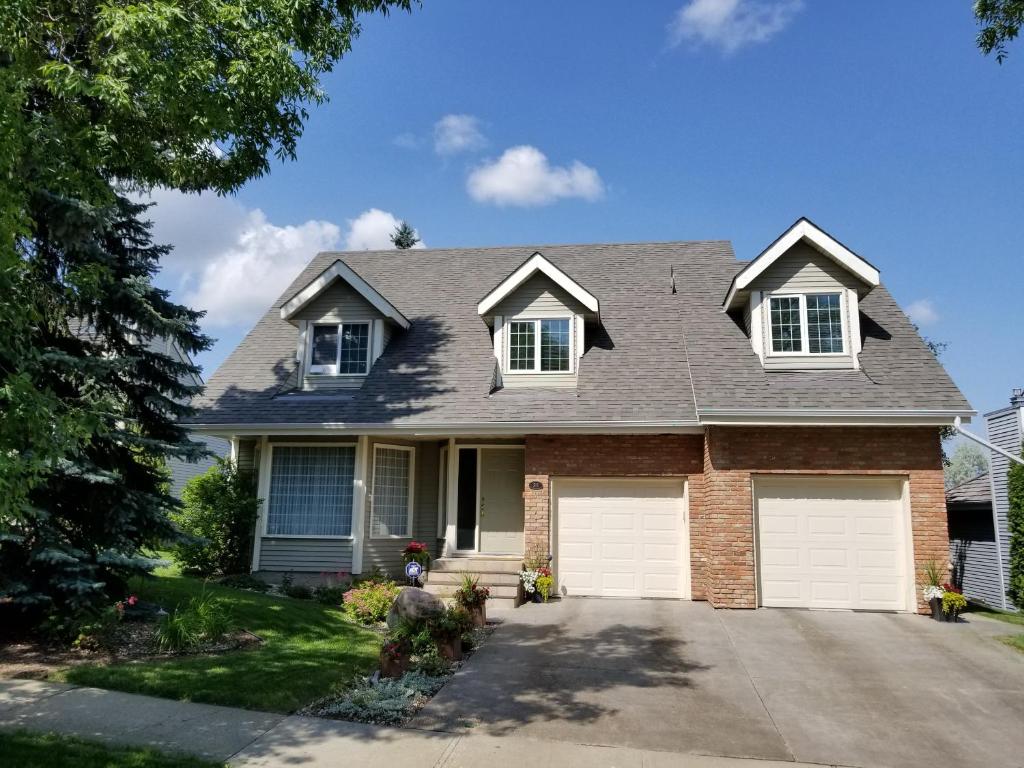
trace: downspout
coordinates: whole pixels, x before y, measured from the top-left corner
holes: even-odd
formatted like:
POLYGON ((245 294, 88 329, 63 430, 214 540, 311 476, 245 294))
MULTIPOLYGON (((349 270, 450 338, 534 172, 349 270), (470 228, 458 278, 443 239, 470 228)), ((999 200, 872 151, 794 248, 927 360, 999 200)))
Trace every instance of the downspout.
MULTIPOLYGON (((990 473, 990 481, 993 489, 992 508, 993 526, 997 549, 997 570, 999 575, 1001 595, 1001 606, 1004 610, 1008 608, 1006 596, 1006 586, 1002 558, 1002 543, 1000 539, 1000 534, 994 495, 994 475, 990 473)), ((992 444, 986 440, 964 429, 961 425, 961 418, 956 416, 953 426, 956 432, 988 449, 1005 457, 1013 462, 1024 465, 1024 459, 992 444)))

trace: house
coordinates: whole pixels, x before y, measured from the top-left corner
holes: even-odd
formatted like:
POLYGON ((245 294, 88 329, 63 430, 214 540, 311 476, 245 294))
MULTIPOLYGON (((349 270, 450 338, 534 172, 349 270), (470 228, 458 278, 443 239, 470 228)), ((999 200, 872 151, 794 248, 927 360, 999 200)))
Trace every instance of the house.
POLYGON ((750 262, 739 262, 725 241, 570 245, 318 254, 213 376, 198 406, 195 429, 229 439, 239 464, 256 469, 262 505, 252 565, 259 573, 387 570, 399 573, 401 548, 412 538, 429 542, 437 558, 427 587, 444 595, 462 570, 480 573, 498 597, 511 598, 522 557, 550 557, 559 594, 700 599, 721 607, 781 606, 912 611, 925 609, 920 590, 925 564, 949 558, 939 428, 974 413, 880 280, 879 269, 806 219, 800 219, 750 262))
POLYGON ((1002 608, 1005 602, 1005 592, 1000 571, 1000 559, 994 524, 990 474, 986 473, 951 488, 946 493, 952 579, 970 600, 1002 608))

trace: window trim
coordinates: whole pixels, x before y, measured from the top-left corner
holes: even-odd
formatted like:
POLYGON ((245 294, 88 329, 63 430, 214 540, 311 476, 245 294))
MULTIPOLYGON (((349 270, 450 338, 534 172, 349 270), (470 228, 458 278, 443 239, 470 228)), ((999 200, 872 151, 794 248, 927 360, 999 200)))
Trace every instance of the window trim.
POLYGON ((847 303, 844 290, 824 290, 801 293, 787 292, 766 293, 762 301, 762 310, 765 314, 767 334, 765 340, 766 355, 775 358, 797 357, 808 358, 844 358, 853 356, 852 345, 849 336, 849 325, 847 315, 847 303), (807 314, 807 296, 835 295, 839 297, 840 321, 844 352, 810 352, 810 344, 807 314), (797 298, 799 304, 801 351, 775 351, 773 346, 772 325, 772 299, 797 298))
POLYGON ((438 522, 437 539, 442 540, 446 538, 447 518, 447 501, 448 461, 449 449, 447 444, 440 448, 439 457, 438 498, 438 522))
POLYGON ((273 534, 268 532, 270 513, 270 492, 273 468, 273 455, 275 447, 338 448, 351 448, 355 450, 358 458, 358 443, 344 442, 267 442, 267 480, 264 507, 261 511, 262 522, 260 538, 281 539, 306 539, 355 541, 355 506, 356 484, 359 475, 354 474, 352 493, 353 499, 352 519, 350 523, 350 533, 346 535, 273 534))
POLYGON ((373 459, 371 463, 369 505, 369 539, 374 540, 414 540, 414 525, 416 448, 412 446, 381 443, 373 443, 373 459), (409 463, 408 503, 407 518, 407 535, 403 536, 389 534, 385 535, 375 534, 373 517, 375 508, 376 476, 378 449, 406 451, 410 454, 409 463))
POLYGON ((559 315, 550 317, 522 316, 510 317, 503 320, 504 349, 503 354, 504 358, 502 368, 503 374, 514 375, 569 375, 575 373, 575 315, 559 315), (541 321, 566 320, 569 324, 568 336, 569 348, 569 366, 567 370, 561 370, 547 371, 541 370, 541 334, 540 327, 541 321), (511 351, 512 325, 518 322, 530 322, 534 324, 535 347, 534 352, 534 368, 525 370, 521 369, 515 370, 511 368, 511 351))
POLYGON ((327 376, 339 378, 352 378, 365 377, 369 374, 372 363, 373 345, 373 320, 338 320, 336 321, 313 321, 309 322, 307 347, 305 357, 307 375, 316 376, 327 376), (363 325, 367 327, 367 340, 366 371, 362 373, 339 373, 340 361, 340 351, 343 328, 347 325, 363 325), (315 338, 315 331, 317 327, 336 328, 338 339, 336 347, 335 364, 331 365, 314 365, 312 361, 315 338))

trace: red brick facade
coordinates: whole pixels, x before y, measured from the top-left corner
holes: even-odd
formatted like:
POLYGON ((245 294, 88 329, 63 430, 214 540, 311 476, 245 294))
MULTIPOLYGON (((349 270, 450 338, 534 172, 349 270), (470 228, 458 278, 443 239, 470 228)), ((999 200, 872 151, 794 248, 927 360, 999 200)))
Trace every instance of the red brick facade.
MULTIPOLYGON (((550 476, 688 476, 689 482, 692 589, 694 599, 706 599, 718 607, 749 608, 756 606, 756 579, 754 557, 752 475, 768 473, 864 474, 890 474, 908 477, 917 586, 922 583, 924 565, 930 561, 948 563, 948 542, 940 442, 936 427, 837 427, 708 427, 705 435, 565 436, 529 436, 526 441, 526 545, 528 554, 547 555, 550 544, 550 476), (539 481, 541 488, 532 491, 530 482, 539 481)), ((926 610, 918 587, 919 610, 926 610)))

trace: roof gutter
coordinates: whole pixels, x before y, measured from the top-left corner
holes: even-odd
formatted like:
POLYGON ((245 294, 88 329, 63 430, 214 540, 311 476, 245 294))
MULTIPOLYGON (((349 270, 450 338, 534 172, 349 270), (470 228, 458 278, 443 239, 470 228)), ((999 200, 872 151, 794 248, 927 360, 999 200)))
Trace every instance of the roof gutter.
POLYGON ((954 429, 965 437, 979 444, 993 452, 997 453, 1018 464, 1024 465, 1024 458, 1015 455, 966 430, 962 428, 960 418, 957 417, 953 425, 954 429))
POLYGON ((976 413, 971 410, 954 411, 929 409, 821 409, 800 408, 782 409, 752 409, 715 408, 698 410, 698 415, 701 423, 706 425, 769 426, 950 426, 963 417, 969 421, 976 413))

